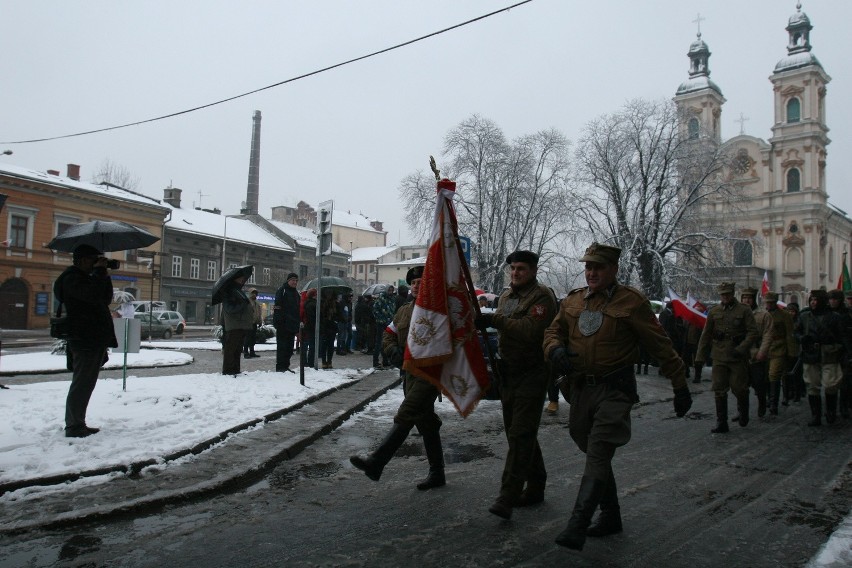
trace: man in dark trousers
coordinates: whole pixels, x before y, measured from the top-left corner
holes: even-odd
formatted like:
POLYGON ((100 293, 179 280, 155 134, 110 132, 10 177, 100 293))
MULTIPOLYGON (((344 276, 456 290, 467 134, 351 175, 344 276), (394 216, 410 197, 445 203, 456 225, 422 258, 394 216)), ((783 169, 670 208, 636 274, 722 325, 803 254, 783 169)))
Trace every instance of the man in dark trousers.
POLYGON ((510 288, 501 294, 495 313, 480 315, 477 327, 495 327, 498 331, 498 346, 501 363, 501 382, 499 387, 503 419, 508 446, 499 495, 488 510, 503 519, 511 519, 513 507, 533 505, 543 501, 547 476, 541 450, 537 437, 550 371, 542 350, 543 333, 556 314, 556 300, 551 290, 537 281, 538 255, 530 251, 522 250, 511 253, 506 260, 510 268, 510 288))
MULTIPOLYGON (((442 423, 434 410, 434 403, 438 396, 438 389, 433 385, 424 379, 405 372, 405 392, 404 399, 397 412, 391 430, 385 439, 375 451, 366 456, 352 456, 349 461, 374 481, 378 481, 384 468, 405 440, 412 428, 416 427, 422 437, 429 465, 429 472, 426 478, 416 485, 419 490, 426 490, 446 485, 442 446, 439 430, 442 423)), ((383 335, 383 352, 394 366, 402 365, 413 310, 415 306, 414 301, 403 305, 396 313, 383 335)), ((409 284, 412 297, 416 297, 419 291, 423 270, 421 265, 408 270, 405 281, 409 284)))
POLYGON ((559 313, 544 333, 544 352, 556 369, 566 376, 570 386, 569 432, 573 440, 586 455, 585 467, 572 514, 565 530, 556 537, 556 544, 581 551, 587 536, 600 537, 621 532, 622 524, 612 463, 616 448, 625 445, 631 437, 630 411, 638 399, 633 365, 640 345, 659 362, 661 374, 670 380, 674 393, 674 410, 678 417, 685 416, 693 402, 685 379, 685 367, 651 309, 649 301, 639 290, 617 283, 617 277, 621 249, 593 242, 580 261, 585 263, 586 287, 572 290, 562 302, 559 313), (595 523, 589 526, 598 505, 601 512, 595 523))
POLYGON ((292 355, 294 350, 294 342, 300 328, 300 306, 301 298, 297 290, 298 280, 298 274, 290 272, 287 276, 287 280, 276 292, 273 310, 273 324, 276 330, 276 342, 277 346, 276 359, 276 372, 294 371, 290 368, 292 355))
POLYGON ((87 407, 97 381, 100 368, 108 360, 107 347, 118 347, 109 306, 112 300, 113 288, 107 268, 107 260, 99 250, 87 245, 80 245, 73 251, 73 265, 67 268, 54 282, 54 295, 62 303, 70 325, 71 333, 66 345, 72 372, 72 379, 66 401, 65 424, 65 436, 79 438, 97 433, 100 429, 91 427, 86 424, 87 407))

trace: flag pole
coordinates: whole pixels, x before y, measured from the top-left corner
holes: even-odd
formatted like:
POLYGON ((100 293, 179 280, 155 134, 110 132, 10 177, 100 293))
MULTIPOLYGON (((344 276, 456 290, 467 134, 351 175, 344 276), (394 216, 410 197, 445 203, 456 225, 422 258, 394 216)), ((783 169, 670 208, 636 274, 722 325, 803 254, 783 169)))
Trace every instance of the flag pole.
MULTIPOLYGON (((476 294, 469 267, 464 257, 458 232, 457 220, 452 201, 448 201, 448 208, 455 247, 467 286, 467 290, 477 319, 482 315, 476 294)), ((482 333, 492 372, 499 385, 500 379, 499 369, 496 363, 496 355, 492 346, 489 340, 489 333, 486 326, 482 325, 478 330, 482 333)), ((436 178, 436 182, 441 183, 440 171, 437 167, 434 157, 430 155, 430 166, 436 178)))

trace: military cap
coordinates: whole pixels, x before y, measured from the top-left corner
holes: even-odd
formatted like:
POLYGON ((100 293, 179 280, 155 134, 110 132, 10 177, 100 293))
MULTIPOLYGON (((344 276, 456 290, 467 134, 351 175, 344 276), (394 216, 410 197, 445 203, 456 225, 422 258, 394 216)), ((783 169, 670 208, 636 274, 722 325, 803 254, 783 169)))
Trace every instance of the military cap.
POLYGON ((618 263, 621 252, 621 249, 616 247, 601 244, 594 242, 586 250, 584 256, 579 260, 582 262, 594 262, 604 264, 609 264, 613 265, 618 263))
POLYGON ((842 290, 832 290, 828 292, 828 299, 832 299, 841 300, 841 302, 844 298, 844 295, 842 290))
POLYGON ((409 269, 406 275, 406 283, 410 285, 416 279, 422 278, 424 270, 424 266, 416 266, 409 269))
POLYGON ((536 267, 538 263, 539 257, 537 254, 531 251, 523 250, 518 250, 510 254, 506 259, 506 264, 510 264, 518 262, 525 263, 532 267, 536 267))
POLYGON ((777 302, 779 298, 778 299, 778 294, 775 292, 770 292, 772 291, 768 292, 767 292, 764 298, 765 303, 766 302, 777 302))
POLYGON ((733 294, 735 291, 735 282, 721 282, 717 287, 717 291, 720 295, 723 294, 733 294))
POLYGON ((744 296, 751 296, 756 298, 757 294, 757 289, 749 287, 743 289, 741 293, 741 297, 744 296))

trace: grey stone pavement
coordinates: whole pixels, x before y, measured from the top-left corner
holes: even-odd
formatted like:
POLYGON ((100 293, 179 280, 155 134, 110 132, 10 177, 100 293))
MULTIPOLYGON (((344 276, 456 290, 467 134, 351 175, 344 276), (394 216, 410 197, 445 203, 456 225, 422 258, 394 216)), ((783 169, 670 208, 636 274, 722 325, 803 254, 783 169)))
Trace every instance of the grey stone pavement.
MULTIPOLYGON (((293 407, 273 412, 260 427, 254 422, 230 427, 216 439, 199 444, 193 451, 165 462, 158 456, 131 467, 122 473, 103 473, 113 478, 93 478, 99 472, 87 472, 79 479, 32 480, 17 490, 27 492, 31 486, 33 494, 19 500, 7 498, 0 502, 0 534, 22 532, 37 528, 56 528, 77 523, 154 510, 167 505, 244 487, 257 481, 278 464, 294 457, 319 438, 337 428, 352 415, 400 383, 398 369, 372 371, 359 380, 322 393, 293 407)), ((356 353, 346 356, 346 367, 366 369, 372 365, 371 356, 356 353)))

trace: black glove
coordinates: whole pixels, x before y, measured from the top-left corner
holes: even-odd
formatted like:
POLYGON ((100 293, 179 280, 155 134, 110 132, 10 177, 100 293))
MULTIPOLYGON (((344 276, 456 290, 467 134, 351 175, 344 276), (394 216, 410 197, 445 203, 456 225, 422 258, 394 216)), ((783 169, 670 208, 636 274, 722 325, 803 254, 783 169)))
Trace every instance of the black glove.
POLYGON ((389 358, 392 365, 396 367, 401 367, 403 363, 404 355, 404 350, 397 346, 394 346, 390 358, 389 358))
POLYGON ((573 367, 571 360, 571 356, 576 358, 577 354, 569 351, 566 347, 557 347, 550 352, 550 360, 555 371, 561 374, 566 374, 570 373, 573 367))
POLYGON ((692 405, 692 398, 688 387, 685 386, 678 389, 674 389, 674 396, 673 403, 675 412, 678 417, 684 417, 692 405))
POLYGON ((483 313, 476 317, 474 322, 477 329, 481 329, 489 327, 494 327, 494 314, 490 313, 483 313))

